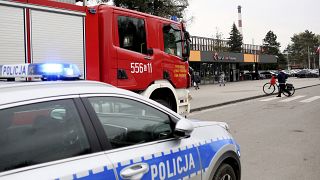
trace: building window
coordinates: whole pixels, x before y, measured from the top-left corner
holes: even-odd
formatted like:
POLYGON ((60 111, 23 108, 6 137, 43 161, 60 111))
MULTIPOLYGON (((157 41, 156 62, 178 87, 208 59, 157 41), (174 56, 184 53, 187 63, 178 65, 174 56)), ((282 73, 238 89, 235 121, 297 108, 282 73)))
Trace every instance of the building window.
POLYGON ((118 25, 119 39, 120 47, 129 50, 145 54, 147 53, 147 45, 146 34, 145 23, 143 19, 133 18, 134 17, 119 16, 118 19, 118 25))

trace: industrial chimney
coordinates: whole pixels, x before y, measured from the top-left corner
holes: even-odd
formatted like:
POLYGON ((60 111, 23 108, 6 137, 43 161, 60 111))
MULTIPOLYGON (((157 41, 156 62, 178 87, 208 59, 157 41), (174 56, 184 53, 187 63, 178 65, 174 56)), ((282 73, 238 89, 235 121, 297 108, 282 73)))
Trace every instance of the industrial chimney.
POLYGON ((238 9, 238 28, 242 36, 243 36, 242 27, 242 20, 241 11, 241 7, 239 4, 238 9))

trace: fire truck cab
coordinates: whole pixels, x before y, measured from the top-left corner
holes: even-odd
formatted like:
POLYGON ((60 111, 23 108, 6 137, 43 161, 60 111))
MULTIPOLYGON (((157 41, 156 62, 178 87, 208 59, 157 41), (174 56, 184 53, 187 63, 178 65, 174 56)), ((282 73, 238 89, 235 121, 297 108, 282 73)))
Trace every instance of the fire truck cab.
POLYGON ((139 93, 164 105, 181 114, 187 114, 190 110, 189 94, 190 76, 188 72, 188 65, 189 47, 187 33, 181 23, 147 14, 103 4, 91 7, 87 7, 47 0, 22 0, 8 1, 0 0, 0 64, 47 63, 73 63, 79 67, 83 79, 100 81, 139 93))

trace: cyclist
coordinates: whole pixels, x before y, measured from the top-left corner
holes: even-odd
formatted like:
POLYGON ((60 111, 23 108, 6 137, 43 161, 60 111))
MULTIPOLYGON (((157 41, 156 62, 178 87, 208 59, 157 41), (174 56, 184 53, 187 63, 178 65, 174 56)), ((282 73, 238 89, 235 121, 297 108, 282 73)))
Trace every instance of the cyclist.
POLYGON ((279 85, 279 92, 277 97, 281 97, 281 94, 284 90, 287 94, 288 93, 289 96, 291 96, 291 94, 285 87, 286 81, 288 77, 288 75, 283 72, 282 69, 279 69, 279 74, 277 76, 278 81, 279 85))

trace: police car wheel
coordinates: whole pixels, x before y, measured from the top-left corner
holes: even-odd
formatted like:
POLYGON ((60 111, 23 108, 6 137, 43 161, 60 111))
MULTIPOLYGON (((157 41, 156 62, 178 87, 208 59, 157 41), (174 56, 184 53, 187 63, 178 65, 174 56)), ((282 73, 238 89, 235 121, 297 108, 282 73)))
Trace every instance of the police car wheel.
POLYGON ((236 176, 233 168, 228 164, 222 163, 224 164, 221 164, 219 168, 217 170, 213 178, 213 180, 236 180, 236 176))

